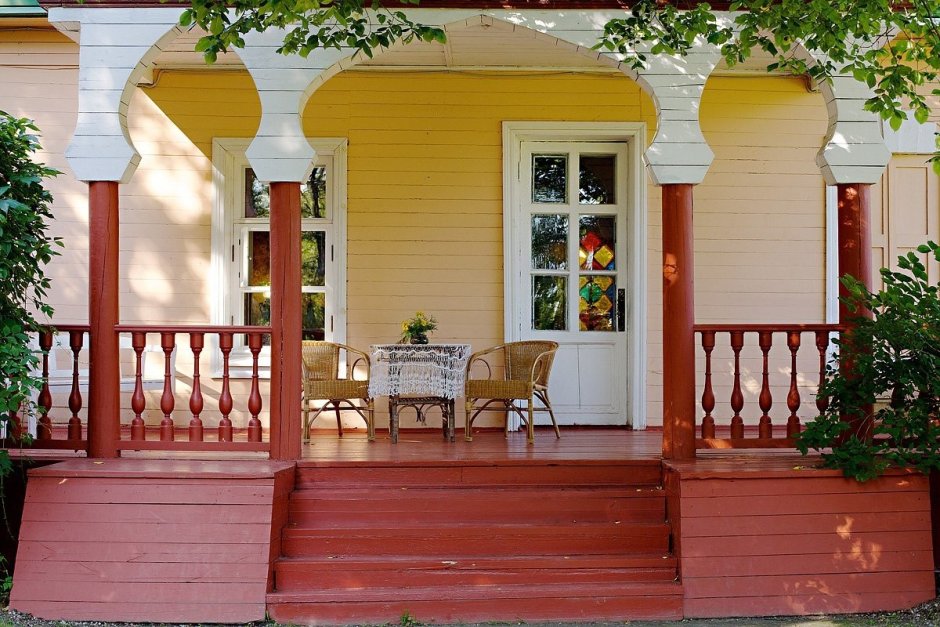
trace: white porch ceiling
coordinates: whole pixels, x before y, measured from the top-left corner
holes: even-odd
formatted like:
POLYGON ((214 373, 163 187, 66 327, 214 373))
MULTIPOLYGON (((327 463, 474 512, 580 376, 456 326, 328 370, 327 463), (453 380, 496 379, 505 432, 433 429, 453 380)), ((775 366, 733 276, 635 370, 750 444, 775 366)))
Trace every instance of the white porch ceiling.
MULTIPOLYGON (((597 72, 617 72, 609 66, 592 61, 587 55, 574 52, 568 46, 557 46, 550 40, 482 25, 449 32, 447 44, 427 43, 418 41, 405 45, 397 45, 386 51, 377 53, 375 58, 363 60, 357 67, 374 70, 441 69, 481 68, 515 70, 555 70, 597 72)), ((204 66, 202 54, 193 51, 200 34, 196 31, 191 31, 178 38, 160 54, 155 63, 156 69, 191 69, 204 66)), ((749 74, 766 72, 766 66, 772 61, 768 55, 759 54, 730 71, 723 62, 716 68, 715 73, 749 74)), ((241 68, 242 63, 236 54, 230 53, 219 56, 215 66, 222 69, 241 68)))

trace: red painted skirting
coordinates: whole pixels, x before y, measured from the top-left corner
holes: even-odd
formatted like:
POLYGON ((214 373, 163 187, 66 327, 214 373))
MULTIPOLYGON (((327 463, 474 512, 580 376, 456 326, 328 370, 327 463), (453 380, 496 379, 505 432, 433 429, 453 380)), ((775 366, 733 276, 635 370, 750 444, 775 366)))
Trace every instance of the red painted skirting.
POLYGON ((271 564, 280 551, 278 538, 293 480, 294 464, 263 461, 71 460, 30 472, 10 607, 44 618, 79 620, 182 622, 247 622, 263 619, 271 564))
POLYGON ((758 459, 700 459, 694 462, 669 464, 666 483, 672 517, 681 514, 681 527, 674 526, 680 548, 680 571, 684 592, 684 613, 687 618, 867 612, 908 608, 935 597, 928 479, 924 475, 899 471, 863 484, 843 478, 839 472, 815 469, 797 455, 758 459))

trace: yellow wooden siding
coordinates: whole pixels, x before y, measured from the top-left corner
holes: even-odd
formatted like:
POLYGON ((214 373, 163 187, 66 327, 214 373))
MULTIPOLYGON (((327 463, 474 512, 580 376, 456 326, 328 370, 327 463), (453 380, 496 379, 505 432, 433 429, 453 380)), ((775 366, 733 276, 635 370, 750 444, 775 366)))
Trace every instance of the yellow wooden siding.
MULTIPOLYGON (((714 77, 707 82, 700 115, 703 132, 716 157, 703 183, 694 189, 695 279, 696 321, 702 323, 769 322, 823 322, 825 307, 825 185, 814 160, 827 130, 826 108, 820 94, 807 92, 805 82, 797 78, 762 77, 740 78, 714 77)), ((713 359, 716 418, 720 424, 729 424, 732 361, 726 333, 719 337, 713 359)), ((756 424, 760 411, 757 404, 762 366, 755 333, 748 335, 742 362, 742 385, 747 405, 744 415, 746 424, 756 424)), ((776 416, 786 415, 786 395, 789 384, 789 356, 783 335, 775 336, 770 373, 776 416)), ((805 336, 799 364, 803 418, 812 416, 818 357, 810 335, 805 336)), ((649 417, 652 424, 661 414, 661 369, 650 381, 649 417)), ((656 331, 650 333, 651 348, 661 346, 661 321, 656 319, 656 331)), ((704 359, 698 358, 698 385, 703 379, 704 359)), ((659 241, 659 216, 649 242, 659 241)), ((651 282, 651 294, 659 289, 661 281, 651 282)))

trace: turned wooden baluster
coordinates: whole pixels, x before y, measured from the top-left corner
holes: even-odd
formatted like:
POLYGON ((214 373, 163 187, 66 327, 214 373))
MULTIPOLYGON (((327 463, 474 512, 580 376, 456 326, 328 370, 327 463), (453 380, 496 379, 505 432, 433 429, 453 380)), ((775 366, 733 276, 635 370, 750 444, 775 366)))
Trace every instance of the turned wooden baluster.
POLYGON ((52 398, 49 386, 49 353, 52 347, 53 341, 53 335, 51 331, 46 330, 39 333, 39 344, 42 354, 42 386, 37 399, 40 415, 37 427, 37 440, 48 440, 52 439, 52 424, 50 414, 52 406, 52 398))
POLYGON ((793 437, 801 431, 800 420, 797 413, 801 405, 801 399, 797 381, 797 353, 801 344, 801 333, 798 331, 789 331, 787 334, 787 344, 791 354, 791 367, 790 388, 787 397, 787 405, 790 411, 790 415, 787 422, 787 433, 788 437, 793 437))
POLYGON ((175 333, 171 332, 161 332, 161 347, 164 353, 165 359, 165 364, 164 385, 160 405, 164 417, 160 425, 160 441, 174 441, 175 437, 175 428, 172 414, 175 404, 175 400, 172 388, 172 376, 171 361, 172 353, 175 347, 175 333))
POLYGON ((192 416, 189 425, 189 441, 203 441, 203 424, 200 417, 204 404, 201 388, 199 365, 200 355, 204 347, 204 334, 200 332, 192 332, 190 335, 190 346, 193 353, 194 363, 194 368, 192 392, 189 401, 189 405, 192 416))
POLYGON ((704 388, 701 400, 702 406, 705 413, 702 420, 701 429, 702 438, 709 439, 715 438, 715 423, 712 412, 715 406, 715 398, 712 385, 712 352, 715 346, 715 337, 716 333, 713 331, 703 331, 701 341, 702 347, 705 354, 705 367, 704 388))
POLYGON ((829 404, 829 397, 820 393, 826 377, 827 352, 829 345, 829 331, 815 331, 815 342, 819 356, 819 377, 816 400, 816 406, 820 415, 824 413, 828 408, 829 404))
POLYGON ((135 355, 135 378, 134 389, 131 398, 131 406, 134 416, 131 422, 131 441, 142 441, 146 439, 145 424, 142 414, 146 406, 146 402, 143 390, 142 377, 142 369, 143 353, 146 342, 146 333, 140 332, 131 332, 131 342, 135 355))
POLYGON ((69 332, 69 343, 72 354, 72 374, 71 389, 68 401, 68 405, 71 413, 68 423, 68 430, 67 434, 68 440, 80 440, 82 437, 82 429, 81 420, 78 414, 82 407, 82 398, 79 383, 79 358, 80 352, 83 346, 84 332, 74 330, 69 332))
POLYGON ((772 347, 772 331, 759 331, 759 346, 762 353, 762 385, 758 400, 762 414, 759 421, 759 438, 764 439, 772 438, 772 422, 769 413, 772 407, 772 395, 769 383, 769 352, 772 347))
POLYGON ((252 368, 251 389, 248 402, 248 407, 251 417, 248 423, 248 442, 261 442, 262 438, 261 429, 261 423, 258 417, 262 407, 262 400, 259 387, 259 355, 262 345, 262 335, 258 333, 251 333, 249 336, 249 347, 252 357, 252 368))
POLYGON ((220 332, 219 339, 219 345, 223 359, 222 388, 219 399, 219 410, 222 416, 218 428, 218 440, 221 442, 229 442, 233 441, 233 430, 232 423, 229 417, 233 407, 233 402, 230 387, 229 360, 233 345, 233 334, 230 332, 220 332))
POLYGON ((734 380, 731 398, 731 407, 734 412, 731 422, 731 438, 739 439, 744 437, 744 429, 743 420, 740 413, 744 405, 744 399, 741 388, 740 353, 744 344, 744 331, 730 331, 730 342, 734 357, 734 380))

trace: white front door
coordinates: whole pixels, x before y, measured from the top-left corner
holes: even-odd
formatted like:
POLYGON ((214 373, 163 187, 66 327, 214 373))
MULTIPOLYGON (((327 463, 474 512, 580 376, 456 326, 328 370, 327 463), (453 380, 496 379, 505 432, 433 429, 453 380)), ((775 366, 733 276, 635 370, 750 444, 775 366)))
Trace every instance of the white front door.
POLYGON ((550 395, 555 412, 561 424, 613 425, 627 423, 627 392, 628 334, 627 297, 631 294, 628 262, 630 182, 627 142, 522 141, 515 187, 512 191, 514 271, 513 334, 514 338, 555 340, 560 344, 550 382, 550 395))

